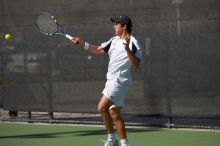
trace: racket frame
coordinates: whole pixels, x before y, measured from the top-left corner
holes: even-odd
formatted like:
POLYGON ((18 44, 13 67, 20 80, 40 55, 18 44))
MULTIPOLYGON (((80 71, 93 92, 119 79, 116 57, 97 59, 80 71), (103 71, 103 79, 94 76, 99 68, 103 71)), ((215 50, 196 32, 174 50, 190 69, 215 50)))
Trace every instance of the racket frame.
POLYGON ((68 34, 66 34, 62 28, 60 26, 58 22, 54 16, 47 12, 41 12, 38 16, 35 21, 35 25, 37 30, 38 31, 46 35, 51 35, 49 36, 54 35, 60 35, 64 36, 69 39, 71 40, 73 38, 68 34), (38 26, 36 22, 37 18, 41 15, 46 15, 52 18, 54 21, 57 27, 56 31, 53 33, 48 33, 41 31, 41 30, 38 26))

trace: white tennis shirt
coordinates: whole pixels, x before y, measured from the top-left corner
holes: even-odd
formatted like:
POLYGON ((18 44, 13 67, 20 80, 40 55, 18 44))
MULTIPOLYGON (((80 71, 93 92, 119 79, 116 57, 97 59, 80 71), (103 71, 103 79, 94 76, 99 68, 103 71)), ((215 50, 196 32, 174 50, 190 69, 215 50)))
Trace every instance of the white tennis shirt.
MULTIPOLYGON (((131 71, 131 63, 128 57, 127 53, 125 49, 125 45, 122 43, 126 43, 126 41, 118 36, 114 36, 116 37, 113 37, 108 41, 101 44, 102 47, 107 54, 108 52, 109 58, 109 62, 108 66, 107 79, 113 79, 115 78, 123 80, 132 80, 131 71)), ((138 58, 141 59, 142 57, 142 50, 137 40, 132 36, 130 36, 130 41, 129 48, 132 53, 138 58)))

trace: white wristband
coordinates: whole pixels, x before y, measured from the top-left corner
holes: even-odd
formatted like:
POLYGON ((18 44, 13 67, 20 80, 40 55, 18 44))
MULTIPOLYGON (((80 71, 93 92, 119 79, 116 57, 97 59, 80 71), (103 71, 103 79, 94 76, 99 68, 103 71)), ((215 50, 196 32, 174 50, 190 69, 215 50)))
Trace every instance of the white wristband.
POLYGON ((85 41, 83 49, 84 48, 86 50, 90 49, 89 48, 89 44, 90 43, 86 42, 85 41))

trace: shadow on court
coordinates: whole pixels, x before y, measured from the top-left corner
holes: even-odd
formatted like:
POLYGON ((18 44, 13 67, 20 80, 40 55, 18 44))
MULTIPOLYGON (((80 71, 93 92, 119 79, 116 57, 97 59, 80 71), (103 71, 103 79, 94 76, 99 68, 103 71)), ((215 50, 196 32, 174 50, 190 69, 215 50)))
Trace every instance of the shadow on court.
MULTIPOLYGON (((7 139, 14 138, 23 139, 30 138, 57 138, 61 137, 80 136, 89 136, 100 135, 104 135, 106 134, 106 130, 79 130, 77 131, 55 132, 48 133, 44 133, 28 134, 23 134, 19 135, 19 134, 4 136, 0 136, 0 139, 7 139)), ((142 129, 134 129, 131 128, 127 129, 127 132, 130 133, 147 132, 161 131, 162 130, 158 128, 142 129)))

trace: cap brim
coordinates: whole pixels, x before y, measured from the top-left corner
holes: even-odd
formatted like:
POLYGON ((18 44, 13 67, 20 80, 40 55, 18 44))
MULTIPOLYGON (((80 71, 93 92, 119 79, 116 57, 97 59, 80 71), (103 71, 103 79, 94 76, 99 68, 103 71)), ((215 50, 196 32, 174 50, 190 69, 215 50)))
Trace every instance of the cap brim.
POLYGON ((116 17, 112 17, 110 20, 115 23, 116 21, 116 23, 121 21, 117 18, 116 17))

